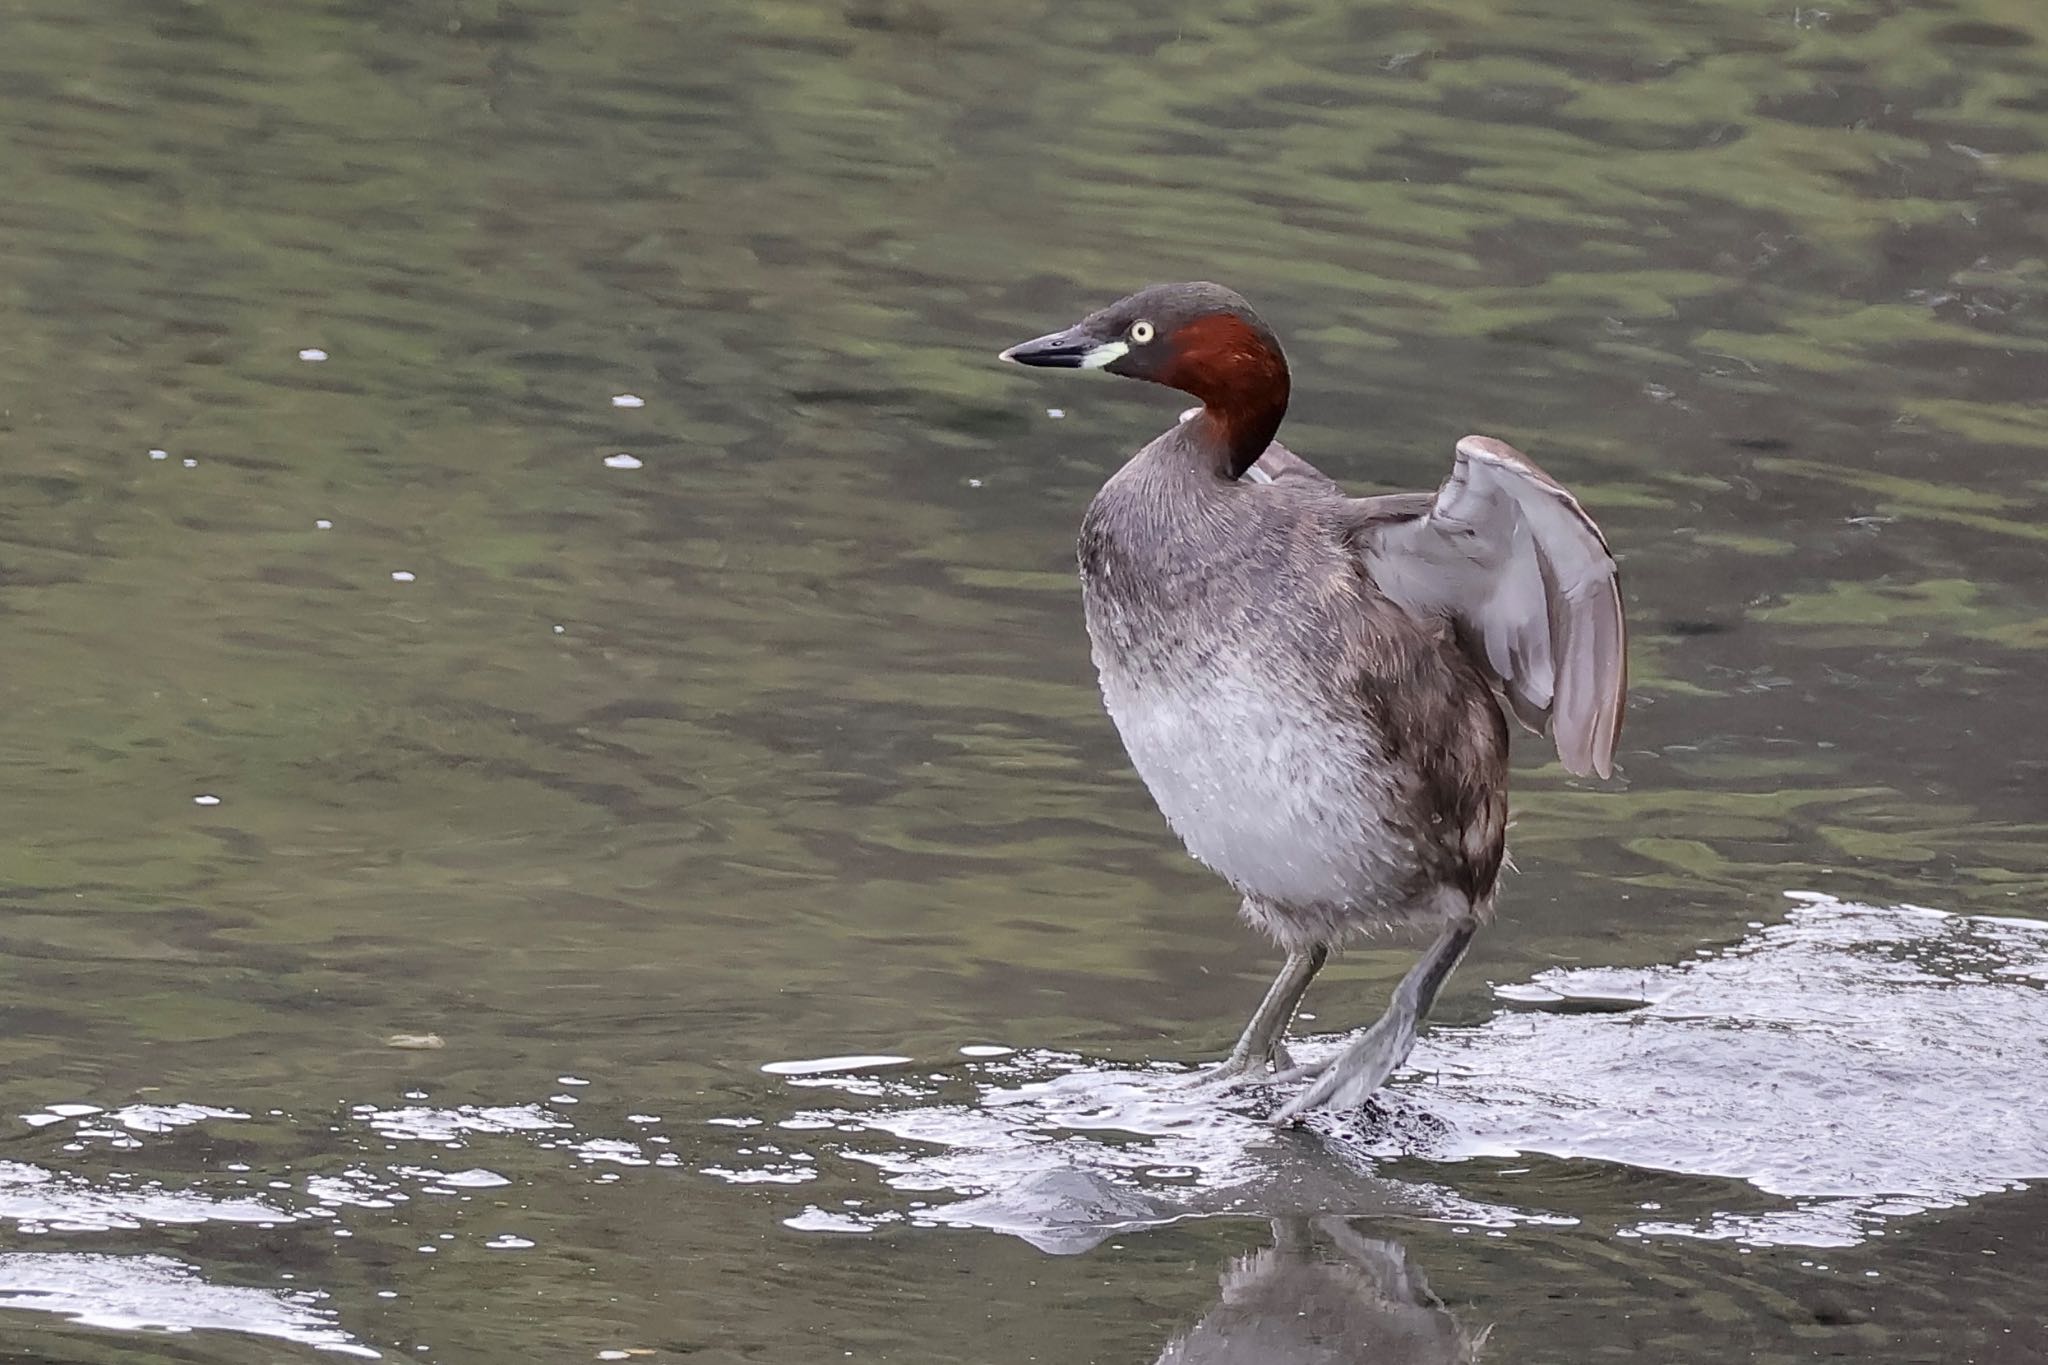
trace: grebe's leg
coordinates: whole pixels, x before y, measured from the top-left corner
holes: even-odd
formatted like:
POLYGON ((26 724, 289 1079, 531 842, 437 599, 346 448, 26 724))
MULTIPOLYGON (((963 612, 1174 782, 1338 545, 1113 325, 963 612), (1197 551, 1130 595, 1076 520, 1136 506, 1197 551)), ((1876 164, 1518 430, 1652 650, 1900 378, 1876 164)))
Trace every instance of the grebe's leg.
POLYGON ((1330 1063, 1313 1069, 1299 1068, 1284 1079, 1320 1073, 1314 1083, 1280 1110, 1272 1121, 1281 1125, 1292 1123, 1308 1110, 1317 1108, 1356 1109, 1403 1063, 1412 1048, 1419 1027, 1443 985, 1468 948, 1482 921, 1474 912, 1453 923, 1431 945, 1421 960, 1402 978, 1384 1015, 1330 1063))
POLYGON ((1282 968, 1227 1059, 1200 1076, 1202 1083, 1216 1083, 1263 1076, 1269 1067, 1281 1070, 1293 1065, 1284 1045, 1284 1036, 1312 980, 1326 962, 1329 950, 1321 944, 1290 951, 1282 968))

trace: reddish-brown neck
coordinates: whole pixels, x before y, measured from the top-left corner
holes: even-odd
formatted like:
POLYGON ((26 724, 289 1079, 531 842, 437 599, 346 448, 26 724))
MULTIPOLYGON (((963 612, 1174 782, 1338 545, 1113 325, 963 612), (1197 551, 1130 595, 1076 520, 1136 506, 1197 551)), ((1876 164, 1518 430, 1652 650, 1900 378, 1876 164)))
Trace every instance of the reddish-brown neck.
POLYGON ((1277 432, 1290 398, 1290 379, 1285 359, 1268 335, 1233 314, 1219 313, 1195 319, 1173 332, 1173 356, 1157 378, 1200 399, 1220 472, 1237 479, 1260 457, 1277 432))

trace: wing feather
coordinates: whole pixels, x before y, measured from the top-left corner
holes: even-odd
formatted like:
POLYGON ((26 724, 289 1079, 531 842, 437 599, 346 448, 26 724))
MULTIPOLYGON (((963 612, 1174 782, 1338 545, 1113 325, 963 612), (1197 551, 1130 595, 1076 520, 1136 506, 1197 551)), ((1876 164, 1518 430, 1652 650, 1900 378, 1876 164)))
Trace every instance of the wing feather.
POLYGON ((1339 485, 1305 459, 1297 455, 1276 440, 1270 444, 1249 472, 1252 479, 1267 483, 1298 480, 1334 491, 1341 491, 1339 485))
POLYGON ((1570 493, 1514 447, 1490 438, 1470 435, 1457 444, 1454 468, 1434 497, 1406 495, 1353 500, 1354 540, 1381 591, 1411 612, 1439 614, 1451 620, 1488 667, 1517 718, 1534 730, 1549 729, 1568 771, 1609 777, 1626 701, 1626 628, 1615 563, 1602 532, 1570 493))

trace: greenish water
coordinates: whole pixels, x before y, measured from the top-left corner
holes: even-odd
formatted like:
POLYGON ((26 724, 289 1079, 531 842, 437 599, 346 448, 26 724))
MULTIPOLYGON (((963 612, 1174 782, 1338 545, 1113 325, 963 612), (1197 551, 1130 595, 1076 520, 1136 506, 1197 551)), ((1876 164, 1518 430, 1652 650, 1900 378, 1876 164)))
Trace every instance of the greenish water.
MULTIPOLYGON (((322 1345, 417 1360, 1150 1361, 1224 1300, 1220 1276, 1279 1237, 1294 1265, 1361 1265, 1393 1243, 1441 1301, 1412 1339, 1510 1361, 2047 1361, 2044 1102, 2009 1084, 2048 1065, 2048 756, 2048 404, 2048 15, 2033 0, 1775 5, 1767 0, 953 5, 917 0, 648 5, 3 2, 0 25, 0 1085, 0 1356, 58 1361, 332 1359, 322 1345), (1272 969, 1219 886, 1173 847, 1098 710, 1071 574, 1072 532, 1094 487, 1177 410, 1171 394, 999 368, 992 356, 1144 281, 1218 278, 1250 294, 1287 340, 1298 384, 1289 442, 1359 488, 1431 485, 1467 430, 1509 438, 1578 490, 1624 559, 1638 684, 1615 783, 1577 783, 1527 745, 1504 911, 1444 998, 1434 1068, 1402 1102, 1470 1139, 1274 1141, 1157 1098, 1139 1063, 1190 1063, 1223 1050, 1272 969), (1147 1205, 1069 1256, 997 1231, 1066 1167, 1140 1175, 1147 1205), (1531 988, 1546 968, 1655 974, 1709 954, 1737 978, 1630 1016, 1550 1009, 1632 990, 1597 975, 1531 988), (1712 1097, 1762 1077, 1803 1120, 1763 1132, 1712 1097), (910 1059, 858 1078, 763 1067, 850 1054, 910 1059), (1974 918, 1938 933, 1852 908, 1903 902, 1974 918), (995 1193, 1011 1204, 951 1227, 935 1208, 995 1193), (1808 1056, 1728 1047, 1779 1036, 1830 1042, 1808 1056), (1065 1075, 1086 1097, 1041 1105, 1029 1088, 1065 1075), (1800 922, 1787 890, 1840 899, 1800 922)), ((1411 950, 1352 952, 1308 1006, 1330 1030, 1369 1019, 1411 950)))

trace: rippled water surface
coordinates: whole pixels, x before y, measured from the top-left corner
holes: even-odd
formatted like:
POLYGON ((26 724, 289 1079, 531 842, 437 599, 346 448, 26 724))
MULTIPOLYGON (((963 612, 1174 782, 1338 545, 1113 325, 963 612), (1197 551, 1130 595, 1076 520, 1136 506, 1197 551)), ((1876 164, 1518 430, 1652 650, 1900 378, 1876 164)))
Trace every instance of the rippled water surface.
MULTIPOLYGON (((0 51, 0 1059, 0 1356, 38 1361, 1557 1361, 2048 1361, 2048 614, 2048 12, 2033 0, 1329 3, 553 3, 22 3, 0 51), (999 368, 992 353, 1150 279, 1219 278, 1252 295, 1287 340, 1297 379, 1289 442, 1360 489, 1432 484, 1467 430, 1509 438, 1579 490, 1624 559, 1638 687, 1614 783, 1574 782, 1530 744, 1518 769, 1517 876, 1401 1080, 1364 1116, 1282 1136, 1257 1121, 1274 1096, 1202 1097, 1185 1078, 1230 1042, 1274 963, 1164 832, 1098 709, 1071 574, 1072 533, 1092 489, 1180 405, 1140 386, 999 368)), ((1398 943, 1351 952, 1310 995, 1307 1052, 1370 1020, 1413 952, 1398 943)))

